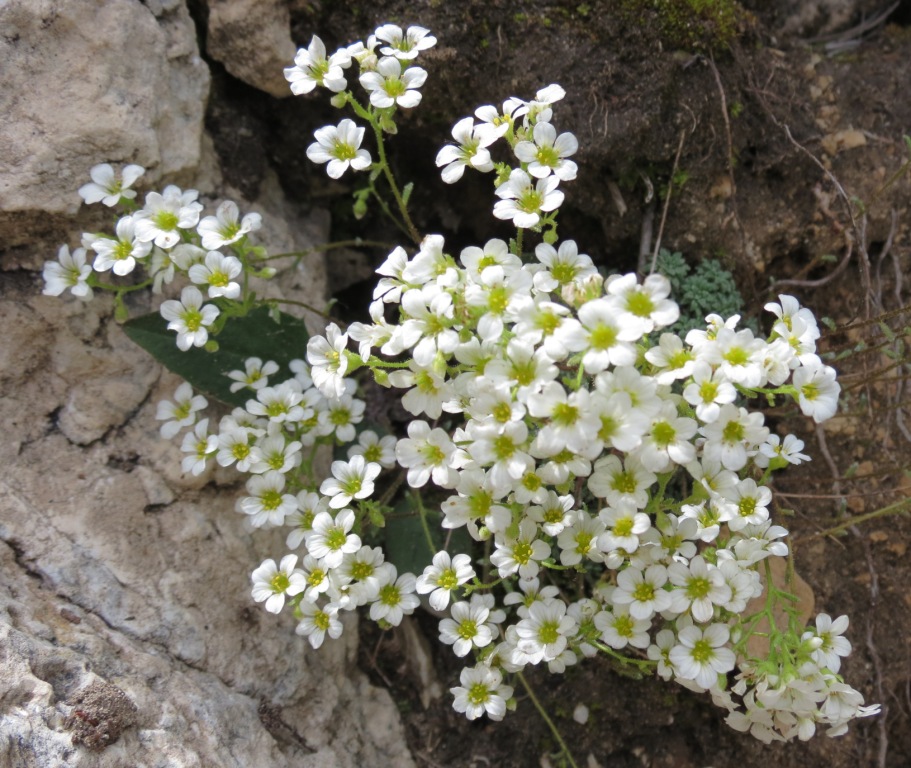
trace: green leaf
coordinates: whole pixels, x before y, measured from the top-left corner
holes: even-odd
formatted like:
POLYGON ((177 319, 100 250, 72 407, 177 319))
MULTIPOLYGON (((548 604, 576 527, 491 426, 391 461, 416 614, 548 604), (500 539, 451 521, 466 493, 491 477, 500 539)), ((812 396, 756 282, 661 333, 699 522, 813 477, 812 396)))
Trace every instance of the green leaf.
POLYGON ((409 182, 404 186, 402 195, 403 203, 407 205, 414 189, 414 182, 409 182))
POLYGON ((399 502, 395 507, 395 515, 386 515, 384 533, 384 549, 387 559, 395 565, 399 574, 409 572, 420 575, 426 566, 430 565, 434 555, 443 548, 447 535, 451 534, 447 551, 451 554, 471 551, 471 540, 465 528, 461 528, 450 531, 441 528, 442 513, 439 508, 425 507, 426 521, 435 549, 431 551, 417 505, 407 498, 399 502))
POLYGON ((290 360, 305 358, 308 335, 303 320, 279 312, 280 323, 271 319, 269 306, 260 306, 245 316, 230 318, 218 338, 218 350, 213 353, 194 347, 185 352, 177 349, 175 332, 167 329, 167 322, 156 312, 133 319, 122 325, 127 336, 170 370, 184 378, 195 389, 230 406, 242 406, 254 395, 247 388, 233 393, 229 388, 232 382, 226 374, 233 370, 244 370, 244 361, 250 357, 258 357, 264 361, 273 360, 287 371, 290 360))

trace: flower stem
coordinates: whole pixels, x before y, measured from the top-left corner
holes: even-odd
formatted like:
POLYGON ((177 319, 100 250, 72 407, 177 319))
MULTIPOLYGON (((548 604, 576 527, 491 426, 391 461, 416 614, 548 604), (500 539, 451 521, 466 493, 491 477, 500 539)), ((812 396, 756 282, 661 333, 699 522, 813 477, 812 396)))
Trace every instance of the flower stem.
POLYGON ((560 747, 562 753, 566 758, 572 768, 579 768, 573 757, 567 745, 561 735, 556 725, 550 717, 524 676, 522 672, 518 672, 517 677, 540 715, 547 725, 560 747))

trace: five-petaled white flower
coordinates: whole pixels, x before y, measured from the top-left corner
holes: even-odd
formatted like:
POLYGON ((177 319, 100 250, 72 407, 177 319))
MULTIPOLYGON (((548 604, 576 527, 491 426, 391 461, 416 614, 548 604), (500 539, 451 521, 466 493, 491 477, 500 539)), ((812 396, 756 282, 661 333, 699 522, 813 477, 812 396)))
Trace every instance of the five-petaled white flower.
POLYGON ((184 191, 174 185, 168 185, 162 193, 150 192, 146 197, 145 208, 133 215, 138 218, 135 225, 136 238, 142 242, 152 242, 160 248, 169 249, 177 245, 181 240, 180 230, 190 230, 197 226, 203 206, 197 201, 198 191, 191 189, 184 191))
POLYGON ((327 163, 327 174, 334 179, 340 178, 349 166, 356 170, 363 170, 369 167, 372 161, 370 154, 366 149, 359 149, 365 132, 365 128, 357 126, 351 119, 344 119, 336 126, 325 126, 317 130, 314 135, 317 140, 307 148, 307 157, 316 164, 327 163))
POLYGON ((531 228, 539 223, 542 213, 552 211, 562 204, 564 197, 563 192, 557 189, 559 179, 555 176, 539 179, 535 184, 529 174, 520 169, 513 169, 508 180, 496 190, 496 195, 502 199, 494 205, 494 217, 505 220, 512 220, 517 228, 531 228))
POLYGON ((207 216, 200 221, 197 227, 197 231, 201 238, 202 247, 208 251, 215 250, 238 241, 247 234, 260 229, 262 224, 262 217, 259 213, 253 212, 246 214, 240 221, 238 205, 229 199, 219 205, 215 216, 207 216))
POLYGON ((223 297, 236 300, 241 294, 241 285, 233 279, 242 274, 243 268, 241 262, 235 256, 227 256, 218 251, 209 251, 206 256, 204 264, 193 264, 189 270, 189 277, 195 283, 201 285, 208 285, 208 298, 223 297))
POLYGON ((136 227, 137 219, 132 216, 125 216, 118 220, 115 230, 117 238, 101 237, 93 240, 91 246, 97 255, 93 263, 93 270, 101 272, 111 269, 117 276, 123 276, 132 272, 138 259, 143 259, 149 254, 152 248, 152 242, 141 242, 136 235, 136 227))
POLYGON ((346 88, 347 83, 342 71, 351 65, 351 55, 347 48, 340 49, 327 59, 325 45, 319 37, 314 35, 307 49, 300 48, 295 57, 295 65, 284 69, 284 76, 289 82, 291 91, 296 95, 309 93, 318 85, 325 86, 328 90, 338 93, 346 88))
POLYGON ((162 303, 160 310, 161 316, 168 321, 168 329, 178 331, 177 345, 183 352, 193 346, 200 347, 205 345, 208 339, 208 328, 220 313, 219 309, 211 304, 203 305, 203 297, 199 289, 194 286, 185 286, 182 291, 180 300, 168 300, 162 303))
POLYGON ((392 24, 385 24, 376 29, 375 36, 378 40, 387 43, 380 48, 380 52, 385 56, 393 56, 401 60, 411 60, 417 57, 419 53, 434 46, 437 41, 435 37, 429 34, 429 30, 419 26, 409 26, 405 32, 399 26, 392 24))
POLYGON ((83 247, 75 249, 71 254, 67 245, 63 245, 59 250, 57 261, 45 261, 42 277, 46 283, 42 293, 51 296, 60 296, 65 290, 69 289, 73 295, 84 301, 90 300, 93 296, 93 292, 87 281, 92 272, 92 266, 86 263, 86 251, 83 247))
POLYGON ((265 601, 265 609, 272 613, 279 613, 284 605, 285 596, 294 596, 304 591, 307 585, 303 572, 295 568, 298 555, 290 554, 282 558, 278 567, 273 559, 267 559, 258 568, 254 570, 251 576, 253 583, 252 595, 255 601, 260 602, 265 601))
POLYGON ((443 168, 441 174, 443 182, 451 184, 459 180, 468 166, 482 172, 492 171, 494 166, 489 152, 486 148, 496 141, 497 136, 494 132, 484 129, 483 125, 475 125, 473 118, 467 117, 458 122, 452 129, 452 135, 458 145, 445 145, 437 154, 436 165, 443 168))
POLYGON ((133 200, 136 196, 136 191, 131 189, 132 184, 145 173, 145 169, 138 165, 132 164, 125 166, 119 179, 111 165, 106 162, 93 167, 90 171, 91 182, 84 185, 77 191, 87 205, 100 202, 111 208, 118 203, 121 198, 133 200))
POLYGON ((420 67, 411 66, 403 70, 402 62, 396 57, 384 57, 379 60, 376 70, 363 73, 360 77, 360 83, 370 94, 370 103, 376 108, 387 108, 397 104, 403 108, 414 108, 421 102, 422 95, 417 89, 423 85, 427 77, 427 71, 420 67))

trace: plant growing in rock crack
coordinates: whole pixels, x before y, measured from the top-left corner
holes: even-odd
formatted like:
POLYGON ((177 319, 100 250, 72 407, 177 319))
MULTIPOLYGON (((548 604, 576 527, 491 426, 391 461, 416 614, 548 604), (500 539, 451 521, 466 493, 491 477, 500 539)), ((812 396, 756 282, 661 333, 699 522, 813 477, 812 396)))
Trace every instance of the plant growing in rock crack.
POLYGON ((339 614, 362 607, 385 628, 417 609, 422 594, 441 613, 440 641, 468 661, 452 691, 454 707, 469 718, 503 718, 526 668, 546 665, 554 675, 595 654, 711 695, 733 727, 765 741, 809 738, 820 725, 837 736, 853 718, 877 713, 838 674, 849 649, 846 618, 820 614, 809 627, 799 618, 793 596, 772 582, 770 560, 788 555, 787 531, 769 518, 771 473, 807 460, 801 440, 769 434, 761 407, 789 397, 819 423, 835 414, 839 391, 836 373, 816 355, 817 323, 812 313, 787 294, 765 307, 774 318, 765 338, 739 326, 739 316, 712 315, 683 335, 666 332, 681 316, 663 274, 602 276, 574 241, 556 235, 563 183, 575 179, 577 140, 553 124, 563 88, 549 84, 529 100, 510 98, 458 121, 436 159, 444 181, 455 184, 467 170, 492 174, 495 216, 517 227, 510 242, 494 239, 450 255, 441 234, 420 235, 407 210, 412 185, 400 186, 387 160, 386 145, 400 111, 418 106, 428 73, 415 62, 436 42, 426 29, 386 24, 368 38, 329 55, 317 36, 284 73, 296 94, 327 88, 334 104, 355 114, 318 130, 306 154, 333 177, 360 172, 368 179, 354 200, 357 215, 373 201, 415 242, 412 251, 397 246, 379 269, 368 323, 329 324, 324 335, 306 339, 302 325, 254 292, 255 279, 270 276, 269 255, 249 240, 262 222, 227 202, 205 219, 195 191, 170 186, 137 205, 132 187, 142 169, 98 166, 81 192, 86 201, 124 207, 114 235, 91 235, 45 267, 46 292, 90 298, 93 290, 113 290, 123 317, 122 294, 146 287, 161 292, 180 276, 191 282, 156 315, 127 322, 127 333, 193 384, 236 408, 213 428, 202 415, 208 401, 186 384, 158 408, 166 438, 183 434, 184 471, 200 473, 213 463, 250 475, 236 507, 255 528, 286 526, 288 553, 253 570, 253 597, 273 613, 289 612, 314 649, 343 632, 339 614), (357 396, 363 375, 397 391, 412 420, 403 435, 382 435, 364 425, 365 402, 357 396), (404 508, 412 510, 423 544, 412 572, 399 535, 381 536, 404 508), (348 446, 322 478, 314 468, 317 449, 348 446), (129 275, 140 264, 149 270, 146 279, 125 287, 102 278, 129 275), (752 656, 750 639, 761 634, 769 651, 752 656), (355 66, 362 93, 348 86, 355 66))

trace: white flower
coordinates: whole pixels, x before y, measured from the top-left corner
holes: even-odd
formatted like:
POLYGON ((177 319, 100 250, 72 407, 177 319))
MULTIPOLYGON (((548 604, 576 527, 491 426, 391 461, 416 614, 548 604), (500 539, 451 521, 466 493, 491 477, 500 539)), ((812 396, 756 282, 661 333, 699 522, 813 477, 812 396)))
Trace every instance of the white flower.
POLYGON ((452 135, 459 146, 445 145, 437 154, 436 165, 443 168, 441 175, 445 183, 452 184, 462 178, 465 168, 469 166, 479 171, 486 172, 493 170, 494 166, 489 152, 486 148, 496 141, 497 136, 479 125, 475 125, 472 117, 466 117, 458 122, 452 129, 452 135))
POLYGON ((599 536, 605 531, 604 523, 598 518, 593 518, 581 509, 573 514, 570 524, 558 535, 557 543, 561 550, 560 561, 564 566, 571 566, 579 564, 586 560, 599 562, 603 559, 598 547, 599 536))
POLYGON ((308 552, 316 558, 321 560, 329 568, 337 568, 341 563, 345 554, 357 552, 361 546, 361 540, 359 536, 350 532, 355 522, 354 512, 350 509, 342 509, 336 515, 334 519, 328 511, 319 511, 314 518, 311 529, 305 535, 305 541, 308 552))
POLYGON ((325 126, 317 130, 314 135, 317 141, 308 147, 306 154, 311 161, 318 164, 327 163, 327 174, 334 179, 340 178, 349 166, 357 171, 369 168, 372 162, 370 154, 366 149, 359 149, 364 136, 365 128, 357 125, 352 120, 345 118, 336 126, 325 126))
POLYGON ((121 198, 132 199, 136 198, 136 192, 130 188, 135 181, 145 173, 145 169, 138 165, 131 164, 124 167, 121 179, 118 179, 111 165, 105 163, 94 166, 90 171, 91 182, 84 185, 77 191, 87 204, 101 202, 107 206, 112 207, 118 203, 121 198))
POLYGON ((435 45, 437 41, 435 37, 429 34, 429 30, 419 26, 411 26, 403 33, 401 27, 393 24, 384 24, 375 30, 375 37, 386 44, 379 49, 384 56, 392 56, 405 61, 415 59, 421 51, 427 50, 435 45))
POLYGON ((362 421, 366 405, 364 401, 355 399, 346 394, 336 400, 324 400, 324 408, 320 410, 318 415, 317 434, 323 436, 334 435, 338 441, 345 443, 353 441, 356 436, 355 425, 362 421))
POLYGON ((415 593, 415 576, 410 573, 405 573, 396 578, 396 568, 390 563, 386 563, 383 572, 377 598, 370 606, 370 618, 375 621, 384 621, 394 626, 398 626, 401 622, 404 615, 411 615, 421 602, 415 593))
POLYGON ((266 610, 275 614, 279 613, 284 605, 286 595, 294 596, 303 592, 306 587, 305 575, 299 570, 295 570, 298 555, 290 554, 282 558, 281 563, 277 567, 274 559, 267 559, 258 568, 254 570, 251 576, 253 583, 252 596, 256 602, 265 602, 266 610))
POLYGON ((594 624, 601 634, 601 639, 610 647, 619 650, 629 645, 636 648, 644 649, 648 647, 650 643, 648 631, 650 624, 649 620, 632 618, 626 606, 615 606, 612 611, 601 611, 594 618, 594 624))
POLYGON ((218 451, 216 455, 216 462, 221 466, 229 466, 235 462, 238 470, 244 472, 249 471, 253 458, 250 442, 250 431, 242 427, 226 427, 222 425, 218 437, 218 451))
POLYGON ((187 382, 183 382, 174 393, 175 402, 167 401, 160 401, 157 406, 156 419, 167 422, 161 426, 160 433, 167 440, 173 437, 184 427, 192 426, 196 421, 196 413, 208 405, 206 398, 201 395, 194 395, 191 385, 187 382))
POLYGON ((242 273, 243 269, 241 262, 235 256, 226 256, 218 251, 209 251, 206 256, 204 264, 193 264, 189 270, 189 277, 195 284, 208 285, 208 298, 224 297, 231 299, 239 298, 241 291, 241 285, 233 279, 242 273))
POLYGON ((256 399, 247 400, 246 408, 249 413, 255 416, 264 416, 274 423, 297 423, 312 416, 312 411, 301 405, 303 398, 300 386, 295 379, 289 379, 274 387, 266 386, 256 391, 256 399))
POLYGON ((544 292, 552 292, 558 290, 563 286, 598 274, 590 257, 585 254, 579 254, 577 244, 572 240, 564 240, 557 251, 551 244, 541 243, 536 246, 535 255, 538 261, 546 267, 534 274, 534 285, 537 290, 544 292))
POLYGON ((369 497, 374 491, 374 481, 383 468, 378 464, 366 462, 363 456, 354 456, 348 462, 342 461, 333 461, 331 467, 332 477, 325 479, 320 486, 320 493, 330 497, 329 505, 333 509, 338 509, 345 506, 353 499, 363 499, 369 497))
POLYGON ((453 708, 458 712, 464 713, 469 720, 474 720, 486 713, 492 720, 498 721, 503 719, 506 711, 506 702, 513 696, 513 688, 502 684, 502 674, 497 670, 480 664, 472 668, 464 668, 460 675, 460 686, 449 689, 454 696, 453 708))
POLYGON ((636 324, 624 324, 621 314, 607 298, 599 298, 586 302, 578 311, 579 323, 567 327, 557 332, 561 341, 572 351, 584 351, 582 362, 586 372, 592 374, 605 370, 611 366, 630 366, 635 363, 637 354, 634 342, 638 340, 641 334, 636 324))
POLYGON ((295 630, 296 634, 306 636, 312 648, 317 649, 322 645, 327 634, 331 639, 337 639, 343 631, 343 626, 337 617, 339 606, 331 603, 321 607, 315 602, 305 600, 297 607, 302 617, 295 630))
POLYGON ((692 680, 707 690, 717 684, 718 676, 733 669, 736 662, 735 654, 730 648, 724 647, 729 638, 729 629, 723 624, 712 624, 704 629, 694 626, 684 627, 678 634, 678 644, 669 651, 669 658, 675 669, 678 677, 687 680, 692 680))
POLYGON ((449 604, 451 592, 464 583, 475 577, 475 572, 471 565, 471 557, 465 554, 456 554, 453 558, 445 551, 440 551, 434 555, 432 564, 427 566, 422 574, 416 581, 416 590, 418 594, 429 594, 429 600, 431 607, 438 611, 444 611, 449 604))
POLYGON ((340 397, 345 394, 344 375, 347 371, 348 365, 348 359, 345 353, 348 340, 347 334, 342 334, 336 323, 330 323, 326 328, 326 337, 314 336, 309 339, 307 346, 307 359, 311 367, 310 374, 314 384, 326 397, 340 397))
POLYGON ((550 661, 560 656, 567 647, 568 639, 574 635, 578 626, 575 620, 566 613, 566 605, 560 598, 545 602, 536 602, 530 606, 527 616, 516 625, 516 632, 519 638, 517 645, 518 649, 528 656, 530 663, 536 664, 542 661, 550 661))
POLYGON ((393 435, 387 435, 381 438, 372 430, 364 430, 357 436, 358 442, 348 448, 349 459, 356 455, 362 455, 366 461, 377 463, 386 470, 395 466, 395 447, 398 439, 393 435))
POLYGON ((683 398, 689 403, 695 407, 697 417, 704 423, 710 423, 716 421, 720 413, 722 405, 733 403, 737 396, 737 392, 734 386, 721 375, 720 370, 714 370, 709 364, 702 360, 697 360, 691 370, 692 380, 683 390, 683 398))
POLYGON ((137 219, 132 216, 125 216, 118 220, 116 227, 116 238, 104 237, 93 240, 91 246, 97 255, 93 263, 93 269, 99 273, 111 269, 117 276, 123 276, 132 272, 138 259, 143 259, 149 254, 152 248, 152 243, 139 241, 135 234, 137 219))
POLYGON ((528 164, 528 173, 537 178, 545 178, 552 173, 562 181, 569 181, 576 178, 577 170, 576 162, 565 159, 578 151, 578 142, 575 136, 568 132, 557 136, 555 128, 548 122, 539 122, 534 126, 533 133, 534 141, 519 141, 514 148, 515 156, 521 161, 528 164))
POLYGON ((92 266, 86 263, 86 251, 83 247, 75 249, 71 255, 67 245, 62 245, 58 252, 57 261, 49 261, 45 262, 42 274, 45 284, 43 295, 58 296, 68 289, 76 296, 84 301, 91 300, 93 292, 87 281, 92 271, 92 266))
POLYGON ((273 527, 282 525, 286 516, 297 510, 297 500, 292 494, 282 493, 285 486, 285 478, 283 474, 277 471, 271 470, 261 475, 254 475, 246 482, 246 491, 252 495, 239 498, 238 505, 241 512, 250 516, 250 522, 253 527, 273 527))
POLYGON ((403 71, 402 62, 394 57, 384 57, 379 60, 376 70, 361 74, 359 79, 361 84, 370 94, 370 103, 376 108, 387 108, 397 104, 403 108, 414 108, 421 102, 422 95, 417 89, 423 85, 427 77, 427 73, 422 67, 412 66, 403 71))
POLYGON ((684 613, 688 610, 697 622, 709 622, 714 614, 714 606, 727 604, 732 595, 730 587, 726 582, 723 572, 718 568, 707 563, 701 555, 697 555, 687 564, 676 562, 669 565, 667 570, 670 583, 676 587, 671 594, 671 608, 676 613, 684 613))
POLYGON ((160 308, 160 313, 163 318, 168 321, 168 329, 178 331, 177 345, 182 351, 186 351, 192 346, 201 347, 208 341, 208 328, 220 313, 219 309, 213 305, 203 305, 203 298, 201 292, 194 286, 187 286, 182 289, 180 301, 170 300, 163 302, 160 308))
POLYGON ((816 629, 805 632, 802 637, 803 642, 810 641, 813 648, 813 658, 820 667, 824 667, 834 674, 838 674, 841 664, 841 658, 850 655, 852 648, 850 641, 842 636, 848 628, 849 622, 847 615, 841 616, 834 620, 827 614, 818 614, 816 621, 816 629))
POLYGON ((538 528, 533 520, 524 517, 519 524, 518 530, 514 536, 505 536, 501 539, 497 538, 495 551, 490 555, 490 563, 497 567, 499 575, 503 580, 518 572, 521 579, 532 579, 538 575, 540 561, 550 556, 550 546, 544 541, 538 538, 538 528))
POLYGON ((494 217, 504 220, 512 220, 516 228, 531 228, 539 223, 542 213, 554 210, 562 204, 564 197, 563 192, 557 189, 560 180, 555 176, 539 179, 534 185, 531 177, 522 169, 513 169, 508 180, 498 187, 495 194, 502 199, 494 205, 494 217))
POLYGON ((669 280, 663 275, 653 274, 646 277, 640 286, 635 273, 630 273, 625 275, 612 275, 605 283, 605 290, 612 305, 619 310, 622 328, 637 328, 641 334, 649 333, 656 329, 673 324, 679 317, 679 307, 674 301, 668 298, 671 288, 669 280))
POLYGON ((777 434, 771 434, 759 447, 759 452, 754 458, 754 463, 759 467, 764 469, 768 467, 771 461, 778 459, 783 460, 788 463, 797 465, 810 460, 809 456, 801 452, 805 446, 804 442, 791 434, 785 435, 783 442, 777 434))
POLYGON ((249 357, 244 362, 245 371, 235 370, 231 371, 226 375, 234 381, 229 388, 231 392, 237 392, 245 388, 257 391, 268 385, 268 376, 280 370, 278 364, 271 360, 264 363, 259 357, 249 357))
POLYGON ((805 365, 797 369, 793 375, 793 383, 798 393, 798 399, 801 410, 804 414, 812 417, 816 423, 824 422, 836 414, 840 387, 836 380, 836 373, 833 368, 818 362, 817 364, 805 365))
POLYGON ((457 453, 456 446, 445 431, 439 427, 431 429, 427 422, 416 420, 408 424, 408 437, 398 441, 395 451, 398 463, 407 470, 407 483, 414 488, 423 487, 432 477, 435 484, 443 488, 453 488, 458 481, 458 473, 454 464, 462 464, 461 452, 457 453))
POLYGON ((439 639, 443 644, 452 645, 455 656, 464 657, 474 648, 483 648, 490 644, 497 635, 496 624, 489 623, 491 612, 482 595, 475 594, 470 601, 462 601, 453 604, 450 612, 452 618, 442 619, 439 626, 440 632, 439 639))
POLYGON ((262 218, 260 214, 254 212, 246 214, 239 223, 239 208, 233 201, 227 200, 220 204, 214 216, 209 216, 202 219, 197 227, 197 231, 201 238, 202 247, 208 251, 216 250, 226 245, 233 244, 250 232, 260 229, 262 224, 262 218))
POLYGON ((613 591, 611 598, 614 605, 625 605, 629 607, 630 615, 635 619, 649 619, 655 614, 666 610, 671 604, 671 593, 663 588, 668 578, 667 568, 659 564, 653 564, 643 571, 637 568, 631 567, 620 572, 617 577, 617 589, 613 591))
POLYGON ((700 430, 706 439, 703 449, 703 458, 719 462, 727 469, 734 471, 740 470, 746 465, 748 458, 755 453, 758 446, 765 441, 769 434, 769 430, 763 426, 764 417, 761 412, 748 412, 745 408, 726 403, 720 408, 718 416, 712 423, 704 425, 700 430))
POLYGON ((136 238, 142 242, 152 241, 161 248, 170 249, 179 243, 181 239, 180 230, 194 229, 198 225, 199 215, 204 206, 197 202, 198 191, 191 189, 184 191, 173 185, 168 185, 162 193, 150 192, 146 197, 145 208, 133 216, 138 217, 135 226, 136 238))
POLYGON ((327 59, 325 46, 321 39, 314 34, 307 49, 299 49, 294 59, 295 65, 284 69, 284 76, 289 82, 291 91, 296 95, 310 93, 318 84, 336 93, 343 91, 346 87, 347 83, 342 71, 351 65, 351 55, 347 49, 341 49, 327 59))
POLYGON ((202 419, 195 426, 194 430, 185 434, 181 449, 185 453, 189 454, 182 459, 182 472, 188 472, 195 476, 202 474, 206 470, 207 460, 218 448, 218 436, 208 434, 208 419, 202 419))
POLYGON ((302 446, 300 441, 287 439, 285 435, 279 431, 259 441, 250 449, 248 465, 246 471, 257 474, 273 470, 285 474, 301 464, 300 450, 302 446))

